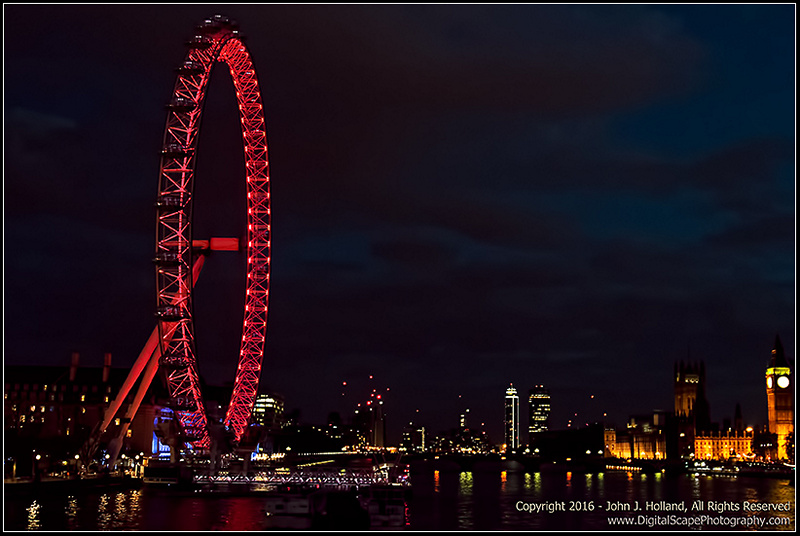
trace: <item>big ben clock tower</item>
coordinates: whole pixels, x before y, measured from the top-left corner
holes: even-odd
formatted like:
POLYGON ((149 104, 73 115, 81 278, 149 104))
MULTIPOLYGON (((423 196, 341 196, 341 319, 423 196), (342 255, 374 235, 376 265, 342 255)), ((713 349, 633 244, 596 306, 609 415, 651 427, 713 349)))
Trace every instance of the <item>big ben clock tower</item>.
POLYGON ((776 336, 775 346, 772 351, 770 363, 766 371, 766 384, 769 431, 777 435, 778 449, 778 459, 788 459, 786 440, 788 436, 793 433, 794 424, 793 411, 793 395, 794 389, 791 369, 778 336, 776 336))

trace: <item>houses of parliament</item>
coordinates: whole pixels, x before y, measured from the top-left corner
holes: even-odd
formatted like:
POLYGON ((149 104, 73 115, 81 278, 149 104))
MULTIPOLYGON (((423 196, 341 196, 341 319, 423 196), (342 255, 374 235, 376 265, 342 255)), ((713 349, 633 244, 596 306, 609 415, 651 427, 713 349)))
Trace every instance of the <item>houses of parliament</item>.
POLYGON ((727 419, 721 424, 711 422, 708 400, 706 396, 706 370, 703 362, 688 363, 680 362, 675 364, 673 373, 674 397, 674 412, 658 411, 647 415, 630 417, 625 430, 605 429, 606 455, 620 458, 663 459, 693 458, 700 460, 729 460, 794 461, 794 422, 793 399, 794 390, 792 368, 785 354, 780 338, 777 336, 765 372, 765 381, 768 423, 766 427, 759 430, 744 426, 740 407, 737 403, 733 420, 727 419))

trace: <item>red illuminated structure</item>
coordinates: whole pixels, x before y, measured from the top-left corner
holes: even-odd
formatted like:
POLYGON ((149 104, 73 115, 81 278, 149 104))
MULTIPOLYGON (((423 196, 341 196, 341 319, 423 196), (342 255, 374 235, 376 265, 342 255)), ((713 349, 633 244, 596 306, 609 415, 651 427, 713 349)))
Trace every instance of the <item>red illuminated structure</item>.
POLYGON ((218 61, 228 66, 235 87, 241 121, 246 169, 248 234, 247 239, 247 276, 242 341, 233 393, 224 423, 234 430, 237 441, 241 437, 249 420, 259 381, 266 331, 270 266, 270 207, 267 135, 258 82, 252 60, 234 22, 224 16, 216 15, 201 24, 189 42, 187 55, 179 68, 171 100, 167 106, 168 113, 162 147, 157 202, 156 273, 159 367, 165 373, 171 406, 179 418, 185 441, 197 448, 208 448, 210 443, 207 419, 200 388, 193 319, 193 266, 202 261, 204 248, 218 249, 207 243, 192 240, 192 202, 196 149, 205 94, 212 69, 218 61))

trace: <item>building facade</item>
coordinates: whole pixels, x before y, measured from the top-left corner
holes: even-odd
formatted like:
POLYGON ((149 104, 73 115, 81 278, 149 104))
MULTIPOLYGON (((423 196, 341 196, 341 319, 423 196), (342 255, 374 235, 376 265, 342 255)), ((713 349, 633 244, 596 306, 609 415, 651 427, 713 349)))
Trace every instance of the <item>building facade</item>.
POLYGON ((667 457, 668 427, 669 414, 662 411, 656 411, 650 414, 630 416, 625 430, 617 433, 615 451, 617 457, 653 460, 662 460, 667 457))
POLYGON ((711 428, 710 415, 710 408, 706 396, 706 374, 704 362, 681 362, 674 364, 674 392, 675 444, 673 455, 687 459, 695 456, 695 438, 697 434, 707 432, 711 428))
POLYGON ((700 460, 715 460, 724 461, 733 459, 736 460, 749 460, 754 457, 753 448, 753 431, 751 429, 746 431, 728 430, 721 432, 708 432, 695 436, 694 458, 700 460))
POLYGON ((769 432, 777 435, 777 455, 780 460, 794 459, 793 436, 794 419, 793 410, 793 388, 792 370, 784 352, 780 339, 777 335, 769 364, 766 370, 766 388, 768 412, 768 424, 769 432))
POLYGON ((519 399, 516 388, 511 384, 506 390, 505 400, 504 439, 507 450, 514 450, 520 447, 520 439, 519 430, 520 426, 519 399))
POLYGON ((415 453, 422 453, 426 452, 426 431, 424 426, 415 426, 409 422, 409 425, 403 429, 402 435, 401 448, 404 452, 415 453))
POLYGON ((284 399, 278 395, 268 394, 258 394, 255 401, 252 412, 252 420, 256 423, 264 427, 267 431, 276 432, 282 428, 284 421, 284 399))
MULTIPOLYGON (((4 434, 7 450, 20 459, 30 455, 32 448, 45 457, 51 465, 66 462, 74 464, 74 456, 81 452, 90 436, 96 431, 128 374, 128 370, 111 368, 111 354, 105 354, 102 367, 81 366, 79 353, 72 353, 69 366, 4 366, 4 434)), ((150 389, 125 434, 121 452, 133 456, 143 454, 148 457, 153 451, 154 423, 161 408, 157 386, 150 389)), ((120 411, 103 436, 105 442, 118 434, 123 423, 124 411, 120 411)), ((130 394, 123 407, 128 407, 134 396, 130 394)))
POLYGON ((675 364, 674 397, 674 413, 676 417, 687 419, 691 421, 697 429, 704 430, 708 428, 710 421, 709 403, 706 397, 706 379, 705 366, 703 362, 695 363, 686 363, 682 361, 675 364))
POLYGON ((529 411, 529 423, 528 430, 530 439, 536 432, 548 431, 548 421, 551 408, 551 400, 549 390, 542 385, 538 385, 529 391, 529 397, 528 401, 529 411))

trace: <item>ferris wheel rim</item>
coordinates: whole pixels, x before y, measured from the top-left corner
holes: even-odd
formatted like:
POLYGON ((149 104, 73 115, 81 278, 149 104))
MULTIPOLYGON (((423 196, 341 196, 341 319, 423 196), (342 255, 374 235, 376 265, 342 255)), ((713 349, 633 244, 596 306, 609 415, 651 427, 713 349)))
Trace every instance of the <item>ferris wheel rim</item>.
POLYGON ((244 314, 241 345, 234 388, 224 422, 239 439, 247 426, 259 381, 265 343, 269 288, 271 236, 268 153, 266 126, 258 81, 252 59, 235 23, 220 15, 204 20, 187 44, 189 48, 183 62, 178 68, 175 86, 169 104, 161 154, 156 223, 156 312, 159 330, 160 368, 164 369, 171 403, 178 416, 188 442, 197 448, 207 448, 211 442, 201 389, 198 364, 195 348, 193 307, 195 256, 192 233, 194 175, 198 136, 208 82, 215 64, 219 62, 227 64, 235 86, 242 128, 247 190, 247 260, 244 314))

